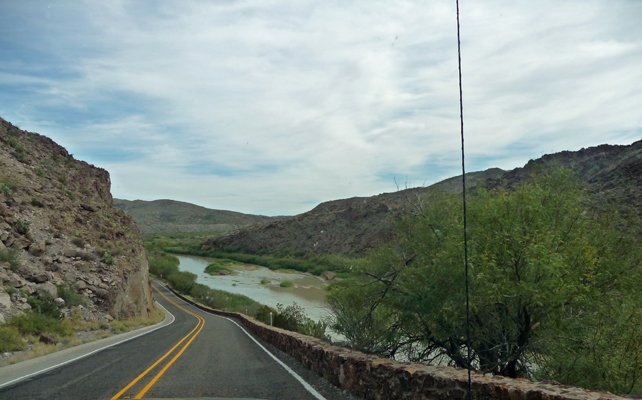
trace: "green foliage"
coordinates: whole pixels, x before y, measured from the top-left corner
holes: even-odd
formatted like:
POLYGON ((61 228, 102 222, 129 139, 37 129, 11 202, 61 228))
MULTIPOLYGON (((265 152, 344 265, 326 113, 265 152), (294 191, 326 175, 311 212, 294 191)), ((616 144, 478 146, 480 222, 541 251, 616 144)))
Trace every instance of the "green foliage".
POLYGON ((230 273, 235 272, 227 266, 235 263, 234 261, 226 259, 219 259, 215 260, 205 268, 205 272, 211 275, 221 275, 220 272, 222 271, 226 271, 230 273))
POLYGON ((291 287, 294 286, 294 282, 287 280, 280 282, 280 287, 285 288, 291 287))
POLYGON ((59 308, 57 304, 49 297, 44 297, 28 296, 27 299, 28 303, 31 307, 34 313, 41 314, 51 318, 57 319, 61 319, 64 317, 59 308))
POLYGON ((28 164, 28 160, 24 152, 19 152, 16 158, 19 162, 26 164, 28 164))
MULTIPOLYGON (((0 180, 0 185, 10 189, 11 192, 16 192, 19 187, 21 183, 19 179, 11 177, 5 177, 1 179, 0 180)), ((9 194, 11 193, 6 193, 9 194)))
POLYGON ((10 270, 14 272, 18 271, 20 267, 18 260, 19 254, 17 250, 9 248, 0 249, 0 261, 10 263, 10 270))
POLYGON ((43 333, 51 333, 63 336, 71 335, 73 331, 69 325, 63 323, 58 319, 45 314, 43 314, 36 312, 30 312, 25 314, 13 317, 10 321, 9 325, 15 328, 23 334, 28 334, 39 335, 43 333))
POLYGON ((14 226, 14 229, 19 233, 23 235, 26 235, 29 231, 29 230, 31 223, 30 221, 23 220, 19 218, 18 218, 14 226))
POLYGON ((16 351, 23 350, 26 344, 22 340, 20 332, 15 326, 4 325, 0 327, 0 353, 16 351))
POLYGON ((151 273, 157 276, 165 279, 173 272, 178 272, 178 266, 180 262, 178 258, 163 252, 151 255, 148 257, 149 263, 149 269, 151 273))
POLYGON ((42 168, 39 167, 34 170, 34 171, 38 176, 43 177, 45 176, 45 174, 42 168))
POLYGON ((67 307, 69 308, 81 305, 86 305, 86 301, 85 297, 78 293, 72 285, 63 283, 63 284, 56 285, 58 292, 59 297, 63 299, 67 307))
POLYGON ((109 265, 113 265, 115 261, 113 257, 110 253, 106 252, 105 252, 103 256, 103 262, 104 262, 109 265))
POLYGON ((13 190, 10 187, 3 183, 0 183, 0 193, 2 193, 9 196, 13 194, 13 190))
MULTIPOLYGON (((275 314, 273 311, 273 326, 292 331, 319 338, 320 339, 327 340, 325 333, 327 326, 327 324, 323 322, 316 322, 307 317, 305 310, 295 302, 291 305, 286 307, 281 304, 277 304, 277 309, 275 314)), ((269 314, 268 316, 268 324, 269 322, 269 314)))
POLYGON ((261 284, 265 285, 270 283, 271 282, 270 280, 262 279, 261 282, 261 284))
POLYGON ((44 207, 44 203, 43 203, 38 199, 35 197, 33 197, 31 201, 31 203, 33 206, 40 207, 44 207))
MULTIPOLYGON (((519 184, 512 190, 478 188, 468 205, 469 260, 470 266, 472 367, 487 372, 510 376, 532 376, 534 365, 540 377, 550 377, 568 384, 584 384, 590 380, 593 387, 640 393, 640 355, 642 341, 636 324, 640 317, 635 305, 640 304, 641 256, 637 237, 628 233, 627 224, 607 209, 601 209, 599 214, 592 212, 589 195, 566 169, 539 175, 519 184), (613 313, 616 303, 627 311, 613 313)), ((397 224, 395 242, 380 248, 359 271, 359 277, 335 286, 331 291, 328 302, 335 316, 334 329, 346 336, 355 347, 388 357, 399 355, 410 360, 429 361, 440 358, 460 367, 468 367, 466 353, 465 284, 463 262, 463 215, 460 195, 433 193, 415 215, 406 216, 397 224)))

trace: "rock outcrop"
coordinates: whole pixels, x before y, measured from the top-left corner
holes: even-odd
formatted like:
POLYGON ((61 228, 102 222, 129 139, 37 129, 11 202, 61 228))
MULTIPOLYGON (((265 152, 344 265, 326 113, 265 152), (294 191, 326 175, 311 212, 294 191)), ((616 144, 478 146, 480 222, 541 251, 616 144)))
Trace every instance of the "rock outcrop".
POLYGON ((146 316, 155 307, 148 279, 148 263, 138 229, 132 218, 114 206, 110 190, 110 177, 107 171, 77 160, 63 148, 45 136, 24 131, 0 118, 0 321, 30 309, 25 296, 51 297, 61 304, 58 291, 61 287, 81 293, 88 301, 89 308, 104 319, 146 316))

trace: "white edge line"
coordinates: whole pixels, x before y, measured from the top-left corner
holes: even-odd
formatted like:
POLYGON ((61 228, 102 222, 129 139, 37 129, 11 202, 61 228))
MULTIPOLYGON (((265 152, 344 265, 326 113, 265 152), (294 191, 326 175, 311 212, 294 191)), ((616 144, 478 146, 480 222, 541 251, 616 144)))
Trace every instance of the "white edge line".
MULTIPOLYGON (((288 366, 280 360, 263 346, 241 326, 237 322, 230 318, 215 314, 209 312, 209 314, 228 320, 236 325, 252 340, 263 350, 278 363, 298 381, 302 384, 304 388, 310 392, 314 397, 320 400, 327 400, 319 393, 309 384, 288 366)), ((198 308, 189 302, 186 302, 191 306, 198 310, 204 312, 208 312, 198 308)))
MULTIPOLYGON (((15 379, 0 385, 0 388, 13 384, 36 375, 38 375, 73 362, 86 357, 93 354, 117 345, 121 344, 152 332, 170 325, 175 322, 175 317, 157 301, 155 302, 168 314, 172 317, 172 321, 166 325, 160 326, 132 337, 126 339, 101 348, 97 349, 85 354, 72 359, 38 371, 15 379)), ((163 322, 158 324, 162 324, 163 322)))

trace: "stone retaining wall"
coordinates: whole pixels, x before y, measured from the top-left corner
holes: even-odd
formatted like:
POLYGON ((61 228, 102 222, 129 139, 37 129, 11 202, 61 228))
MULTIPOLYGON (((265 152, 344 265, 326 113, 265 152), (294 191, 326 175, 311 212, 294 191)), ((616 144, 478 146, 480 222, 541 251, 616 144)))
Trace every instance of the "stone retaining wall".
MULTIPOLYGON (((169 288, 175 294, 203 311, 236 319, 262 339, 283 351, 316 373, 340 388, 362 398, 382 400, 387 399, 429 399, 434 400, 465 399, 468 385, 467 370, 449 367, 434 366, 417 363, 391 361, 345 348, 331 345, 318 339, 266 325, 242 314, 215 310, 193 302, 169 288)), ((576 387, 562 385, 554 381, 534 382, 523 379, 513 379, 497 376, 472 373, 472 398, 478 400, 494 399, 505 400, 584 400, 630 399, 601 391, 592 391, 576 387)))

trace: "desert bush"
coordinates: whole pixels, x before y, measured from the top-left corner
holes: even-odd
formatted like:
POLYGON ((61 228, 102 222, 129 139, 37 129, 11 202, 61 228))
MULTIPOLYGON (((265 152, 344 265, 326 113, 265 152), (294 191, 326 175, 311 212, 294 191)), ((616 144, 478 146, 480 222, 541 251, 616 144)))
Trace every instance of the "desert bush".
POLYGON ((46 296, 40 297, 32 296, 28 296, 27 299, 28 303, 31 307, 33 312, 47 316, 56 319, 61 319, 64 317, 61 312, 59 306, 51 298, 46 296))
POLYGON ((29 230, 31 223, 30 221, 24 220, 18 218, 14 226, 14 229, 19 233, 23 235, 26 235, 29 231, 29 230))
POLYGON ((28 334, 39 335, 43 333, 49 333, 58 334, 64 336, 71 335, 73 331, 69 323, 64 323, 59 319, 43 314, 36 312, 30 312, 25 314, 13 317, 10 321, 9 325, 15 328, 23 334, 28 334))
POLYGON ((9 196, 13 194, 13 190, 10 187, 3 183, 0 183, 0 193, 2 193, 9 196))
POLYGON ((44 203, 43 203, 38 199, 35 197, 34 196, 31 200, 31 204, 34 206, 39 207, 44 207, 44 203))
POLYGON ((285 288, 291 287, 294 286, 294 282, 287 280, 280 282, 280 287, 285 288))
POLYGON ((14 249, 8 248, 0 249, 0 261, 4 262, 8 262, 10 265, 10 270, 14 272, 18 271, 20 267, 18 260, 18 251, 14 249))
POLYGON ((0 353, 16 351, 22 350, 25 346, 25 344, 22 340, 21 332, 14 326, 6 325, 4 326, 0 326, 0 353))
POLYGON ((106 264, 111 265, 115 264, 113 263, 115 262, 113 257, 110 253, 106 252, 105 252, 103 256, 103 260, 106 264))
POLYGON ((58 292, 59 297, 65 301, 66 306, 70 308, 73 307, 86 304, 86 300, 85 297, 78 293, 76 291, 72 285, 67 283, 68 284, 62 284, 56 285, 58 292))

